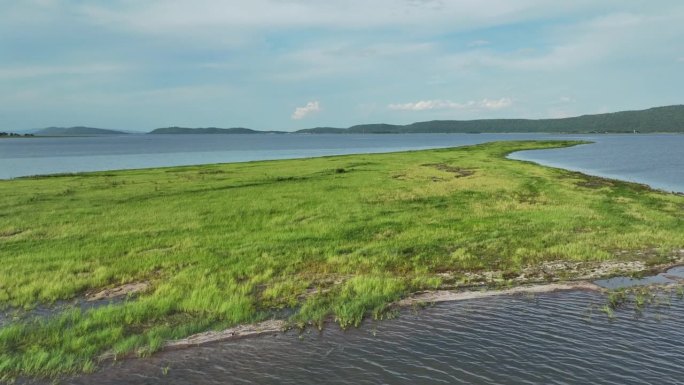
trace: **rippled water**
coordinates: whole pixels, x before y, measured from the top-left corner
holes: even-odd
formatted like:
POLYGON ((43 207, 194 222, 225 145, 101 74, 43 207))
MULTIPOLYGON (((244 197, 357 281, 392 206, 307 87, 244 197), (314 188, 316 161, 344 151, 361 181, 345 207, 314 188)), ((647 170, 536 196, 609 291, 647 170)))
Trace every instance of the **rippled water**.
POLYGON ((682 384, 684 359, 684 302, 673 296, 669 306, 651 307, 638 318, 632 309, 619 310, 612 321, 598 309, 606 302, 604 296, 588 292, 568 292, 529 296, 507 296, 441 304, 415 312, 406 311, 397 319, 379 322, 366 322, 361 328, 342 331, 333 325, 321 332, 310 330, 216 344, 179 351, 162 353, 147 359, 126 360, 93 375, 70 379, 67 383, 80 384, 336 384, 682 384))

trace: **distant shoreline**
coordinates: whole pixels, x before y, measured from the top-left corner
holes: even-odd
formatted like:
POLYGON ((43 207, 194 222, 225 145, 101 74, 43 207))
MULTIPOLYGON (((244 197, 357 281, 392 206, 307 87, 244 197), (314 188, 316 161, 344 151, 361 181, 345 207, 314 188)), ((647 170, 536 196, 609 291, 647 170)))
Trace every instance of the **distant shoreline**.
POLYGON ((684 131, 680 132, 646 132, 642 133, 622 132, 533 132, 455 132, 451 133, 447 132, 409 132, 387 133, 360 133, 356 132, 340 133, 316 133, 294 132, 282 132, 278 133, 264 132, 259 132, 251 134, 237 133, 214 133, 210 134, 204 133, 178 133, 152 134, 148 132, 128 132, 117 134, 112 134, 104 135, 100 134, 90 135, 30 135, 10 136, 0 136, 0 139, 48 138, 105 138, 127 136, 146 136, 150 135, 159 136, 197 136, 230 135, 248 136, 259 135, 272 135, 276 136, 283 135, 372 135, 457 135, 479 135, 494 134, 517 135, 527 135, 531 134, 550 135, 633 135, 684 135, 684 131))
MULTIPOLYGON (((462 134, 495 133, 602 134, 677 133, 684 133, 684 105, 673 105, 633 111, 626 111, 550 119, 488 119, 466 120, 439 120, 423 121, 402 125, 378 123, 354 125, 346 128, 332 127, 317 127, 301 129, 293 131, 269 130, 258 130, 242 127, 221 128, 217 127, 202 127, 196 128, 173 126, 158 128, 145 133, 154 135, 161 134, 289 134, 293 133, 310 134, 390 134, 413 133, 458 133, 462 134)), ((134 133, 121 130, 115 130, 81 126, 72 127, 48 127, 27 132, 39 136, 79 136, 112 135, 129 135, 134 133)))

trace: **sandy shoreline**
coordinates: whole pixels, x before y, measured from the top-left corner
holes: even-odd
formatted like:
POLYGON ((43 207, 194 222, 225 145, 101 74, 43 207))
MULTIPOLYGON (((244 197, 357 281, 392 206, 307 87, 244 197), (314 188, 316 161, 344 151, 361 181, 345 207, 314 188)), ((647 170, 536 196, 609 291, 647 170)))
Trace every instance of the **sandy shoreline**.
POLYGON ((542 284, 527 286, 520 286, 508 289, 495 290, 469 291, 458 291, 444 290, 428 291, 416 294, 396 302, 396 305, 403 307, 426 303, 434 303, 477 299, 498 296, 528 294, 536 294, 560 291, 591 291, 604 292, 605 289, 591 282, 581 281, 576 282, 542 284))
POLYGON ((242 325, 219 331, 209 331, 195 334, 180 340, 167 341, 162 347, 162 351, 175 350, 204 345, 209 343, 232 340, 249 337, 253 337, 262 335, 281 332, 287 329, 287 322, 283 320, 269 320, 254 324, 242 325))

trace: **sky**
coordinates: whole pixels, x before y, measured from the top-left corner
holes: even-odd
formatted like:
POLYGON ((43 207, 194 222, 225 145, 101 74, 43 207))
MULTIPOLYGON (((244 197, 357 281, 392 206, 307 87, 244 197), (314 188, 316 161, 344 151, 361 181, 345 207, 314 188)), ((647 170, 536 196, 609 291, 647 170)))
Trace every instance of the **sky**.
POLYGON ((248 0, 141 1, 135 0, 0 0, 0 130, 21 130, 52 126, 81 126, 144 131, 167 126, 202 127, 246 127, 264 130, 291 130, 322 126, 343 127, 365 123, 404 124, 435 119, 554 118, 684 103, 684 2, 677 0, 640 1, 586 0, 561 1, 539 0, 248 0))

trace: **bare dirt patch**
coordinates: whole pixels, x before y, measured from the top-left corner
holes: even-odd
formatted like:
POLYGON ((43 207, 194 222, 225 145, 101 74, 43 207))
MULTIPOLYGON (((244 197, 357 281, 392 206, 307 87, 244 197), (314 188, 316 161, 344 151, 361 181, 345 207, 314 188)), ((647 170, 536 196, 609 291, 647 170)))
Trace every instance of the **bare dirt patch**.
POLYGON ((599 178, 592 178, 587 180, 579 182, 576 183, 577 186, 582 187, 594 189, 597 189, 605 187, 613 187, 614 183, 611 181, 607 179, 599 178))
POLYGON ((281 320, 268 320, 257 324, 239 325, 235 327, 219 331, 211 331, 195 334, 179 340, 168 341, 163 345, 162 350, 173 350, 204 345, 210 343, 237 339, 247 337, 251 337, 266 334, 277 333, 285 330, 287 325, 285 321, 281 320))
POLYGON ((494 286, 504 284, 514 284, 518 285, 564 281, 589 281, 616 276, 629 276, 664 271, 671 267, 684 264, 684 249, 671 251, 668 255, 661 255, 655 250, 647 250, 640 251, 616 251, 615 255, 631 255, 637 260, 627 261, 616 260, 583 262, 567 261, 551 261, 527 267, 517 271, 492 270, 488 271, 470 272, 446 271, 438 274, 445 282, 445 289, 465 288, 480 286, 494 286))
POLYGON ((148 289, 150 286, 149 282, 137 282, 135 283, 130 283, 122 285, 117 287, 109 288, 96 292, 86 294, 86 301, 96 301, 108 299, 117 298, 123 296, 130 295, 142 292, 148 289))
POLYGON ((20 234, 24 232, 25 232, 25 230, 17 229, 7 229, 9 230, 0 231, 0 238, 9 238, 20 234))
POLYGON ((457 178, 471 176, 476 172, 474 170, 453 166, 448 165, 443 163, 438 163, 436 164, 424 164, 423 166, 435 168, 435 169, 451 173, 457 178))
POLYGON ((526 286, 521 286, 508 289, 500 290, 464 291, 456 291, 442 290, 422 292, 396 302, 397 306, 410 306, 425 303, 433 303, 451 301, 457 301, 474 299, 504 295, 533 294, 553 292, 558 291, 573 291, 578 290, 603 291, 604 289, 597 285, 589 282, 571 282, 569 283, 563 283, 545 284, 526 286))

